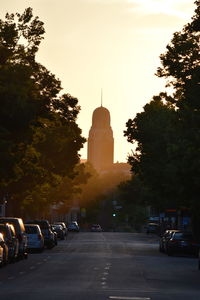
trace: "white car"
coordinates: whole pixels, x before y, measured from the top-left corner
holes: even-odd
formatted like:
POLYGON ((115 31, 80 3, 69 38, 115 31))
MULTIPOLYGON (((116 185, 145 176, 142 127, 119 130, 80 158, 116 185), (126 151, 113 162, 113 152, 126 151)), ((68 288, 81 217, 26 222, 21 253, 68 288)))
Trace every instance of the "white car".
POLYGON ((38 250, 42 252, 44 249, 44 238, 41 231, 40 226, 36 224, 25 224, 25 229, 28 241, 28 250, 38 250))
POLYGON ((92 224, 91 229, 92 232, 102 232, 102 229, 100 225, 98 224, 92 224))

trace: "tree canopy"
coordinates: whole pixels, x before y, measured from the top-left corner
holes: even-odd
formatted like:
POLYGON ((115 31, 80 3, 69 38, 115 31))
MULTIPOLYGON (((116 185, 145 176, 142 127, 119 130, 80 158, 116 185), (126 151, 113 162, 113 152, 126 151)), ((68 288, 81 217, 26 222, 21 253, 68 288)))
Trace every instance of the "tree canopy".
POLYGON ((136 115, 134 119, 130 119, 126 124, 127 128, 124 133, 129 142, 138 144, 136 150, 133 154, 129 156, 129 162, 132 167, 132 171, 140 181, 139 189, 143 190, 143 201, 157 207, 161 212, 163 208, 174 207, 178 209, 184 206, 191 210, 194 216, 194 210, 200 212, 200 205, 198 188, 200 183, 200 50, 200 1, 195 1, 196 7, 194 15, 190 23, 184 26, 181 32, 175 32, 171 41, 166 48, 166 52, 160 56, 161 66, 157 70, 157 76, 166 78, 167 82, 166 87, 170 87, 174 90, 170 95, 165 92, 161 92, 158 96, 154 96, 152 101, 145 105, 143 112, 136 115))
POLYGON ((34 17, 31 8, 27 8, 22 14, 17 13, 13 14, 6 14, 5 20, 0 20, 0 100, 1 104, 0 117, 0 182, 1 194, 9 193, 11 205, 13 212, 21 212, 21 209, 29 203, 31 208, 34 204, 40 210, 40 205, 42 201, 48 206, 51 202, 50 196, 52 189, 58 187, 66 177, 71 178, 75 176, 74 169, 80 158, 78 152, 83 146, 85 139, 81 135, 81 130, 76 123, 78 114, 80 110, 78 103, 78 99, 68 94, 61 94, 62 89, 60 80, 42 65, 36 61, 36 55, 45 32, 43 22, 40 21, 38 17, 34 17))

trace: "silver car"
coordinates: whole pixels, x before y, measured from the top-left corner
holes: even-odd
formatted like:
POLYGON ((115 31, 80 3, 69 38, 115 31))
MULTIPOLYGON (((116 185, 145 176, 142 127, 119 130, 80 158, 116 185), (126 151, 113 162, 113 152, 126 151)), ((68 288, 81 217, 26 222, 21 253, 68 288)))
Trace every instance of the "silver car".
POLYGON ((28 250, 33 250, 33 249, 37 250, 41 252, 44 250, 44 238, 41 231, 40 226, 36 224, 25 224, 25 229, 28 241, 28 247, 27 245, 28 250))

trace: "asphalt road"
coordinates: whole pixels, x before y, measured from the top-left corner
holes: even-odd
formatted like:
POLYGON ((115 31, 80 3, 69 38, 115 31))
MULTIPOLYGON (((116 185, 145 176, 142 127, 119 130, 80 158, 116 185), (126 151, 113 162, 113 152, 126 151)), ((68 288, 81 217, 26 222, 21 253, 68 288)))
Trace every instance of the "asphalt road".
POLYGON ((127 300, 200 300, 200 272, 197 267, 197 258, 192 257, 178 256, 169 257, 164 254, 158 252, 158 242, 156 237, 143 234, 108 232, 99 233, 85 232, 78 233, 69 233, 67 240, 59 242, 57 247, 50 250, 46 250, 42 253, 30 254, 28 260, 23 260, 17 263, 8 265, 0 269, 0 299, 3 300, 44 300, 108 300, 112 299, 127 300))

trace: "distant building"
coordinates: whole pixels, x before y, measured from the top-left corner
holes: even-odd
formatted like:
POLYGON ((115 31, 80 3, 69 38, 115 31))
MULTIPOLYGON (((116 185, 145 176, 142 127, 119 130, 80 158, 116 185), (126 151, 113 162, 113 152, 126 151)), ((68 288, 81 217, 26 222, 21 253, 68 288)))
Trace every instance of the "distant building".
POLYGON ((93 113, 92 120, 92 124, 91 128, 89 132, 88 143, 88 150, 87 159, 94 167, 98 172, 103 172, 101 171, 107 170, 111 168, 113 164, 114 154, 114 143, 113 132, 110 123, 110 112, 104 107, 102 106, 95 109, 93 113))

